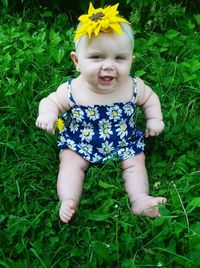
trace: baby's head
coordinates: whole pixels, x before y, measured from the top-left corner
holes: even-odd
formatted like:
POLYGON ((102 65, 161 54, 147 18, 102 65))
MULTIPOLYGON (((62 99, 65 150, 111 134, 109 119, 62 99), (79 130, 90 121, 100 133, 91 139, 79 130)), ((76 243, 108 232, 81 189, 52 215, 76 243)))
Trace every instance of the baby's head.
POLYGON ((80 22, 75 35, 75 41, 76 51, 71 53, 71 57, 75 65, 78 72, 80 72, 81 76, 87 83, 100 90, 108 90, 109 87, 113 88, 124 82, 129 76, 132 62, 135 58, 132 54, 133 50, 134 41, 132 29, 129 22, 117 15, 118 13, 117 8, 118 4, 114 6, 104 8, 94 9, 91 3, 90 5, 88 15, 83 15, 79 17, 80 22))
POLYGON ((110 33, 114 32, 118 34, 119 35, 127 35, 127 36, 133 51, 134 45, 134 37, 132 29, 129 22, 123 18, 118 15, 120 13, 116 10, 119 4, 117 4, 113 6, 109 6, 103 9, 102 8, 94 9, 93 5, 90 3, 88 14, 83 15, 78 18, 80 22, 77 28, 75 38, 74 37, 76 51, 77 51, 82 42, 83 39, 88 39, 98 37, 100 33, 110 33))

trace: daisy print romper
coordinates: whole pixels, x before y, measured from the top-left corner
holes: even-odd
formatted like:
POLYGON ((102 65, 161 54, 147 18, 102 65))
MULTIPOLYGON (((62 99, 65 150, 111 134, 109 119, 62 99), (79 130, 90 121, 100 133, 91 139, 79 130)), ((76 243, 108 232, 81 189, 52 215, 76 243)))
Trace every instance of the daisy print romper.
POLYGON ((75 102, 71 90, 71 84, 70 79, 67 83, 67 87, 68 97, 72 104, 71 110, 63 114, 61 118, 64 123, 64 127, 59 131, 57 145, 60 150, 70 149, 76 152, 91 163, 100 164, 111 158, 117 158, 121 160, 124 160, 143 151, 145 146, 142 132, 136 128, 135 122, 136 108, 134 101, 137 94, 137 81, 135 77, 133 77, 134 87, 132 99, 128 102, 116 103, 108 105, 95 105, 83 106, 75 102))

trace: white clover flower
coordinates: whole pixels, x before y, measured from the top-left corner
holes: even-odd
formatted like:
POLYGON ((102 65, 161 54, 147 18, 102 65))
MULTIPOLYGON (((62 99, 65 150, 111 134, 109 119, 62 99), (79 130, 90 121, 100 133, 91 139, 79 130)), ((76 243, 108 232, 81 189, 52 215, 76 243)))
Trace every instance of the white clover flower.
POLYGON ((110 245, 104 242, 104 244, 106 247, 107 248, 111 247, 110 246, 110 245))

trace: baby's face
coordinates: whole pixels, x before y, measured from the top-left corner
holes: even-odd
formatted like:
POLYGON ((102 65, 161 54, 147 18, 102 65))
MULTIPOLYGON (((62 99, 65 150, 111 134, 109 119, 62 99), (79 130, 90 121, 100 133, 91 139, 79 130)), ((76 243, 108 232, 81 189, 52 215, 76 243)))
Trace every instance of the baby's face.
POLYGON ((132 46, 130 40, 126 34, 119 35, 114 32, 109 33, 100 33, 98 37, 93 37, 89 39, 85 36, 81 39, 78 45, 76 56, 82 78, 91 86, 100 91, 111 90, 115 88, 120 85, 123 81, 129 77, 130 70, 132 61, 132 46))

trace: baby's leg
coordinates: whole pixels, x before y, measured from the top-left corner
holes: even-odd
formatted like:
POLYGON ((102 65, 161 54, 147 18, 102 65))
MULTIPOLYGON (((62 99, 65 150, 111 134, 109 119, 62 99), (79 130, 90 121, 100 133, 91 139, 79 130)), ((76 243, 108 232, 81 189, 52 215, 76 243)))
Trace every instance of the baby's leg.
POLYGON ((129 199, 131 203, 132 209, 133 214, 138 215, 142 215, 154 218, 160 215, 158 209, 155 207, 159 205, 166 202, 166 199, 162 197, 155 197, 149 196, 149 188, 148 177, 145 165, 145 158, 144 153, 141 153, 128 159, 123 161, 122 164, 123 173, 123 177, 125 181, 125 188, 129 196, 129 199))
POLYGON ((89 165, 89 162, 84 159, 76 153, 68 149, 66 149, 60 153, 60 162, 58 178, 57 183, 57 190, 59 198, 61 201, 61 205, 59 213, 60 218, 63 222, 67 223, 72 217, 75 212, 77 206, 82 192, 82 187, 84 180, 85 172, 89 165))

